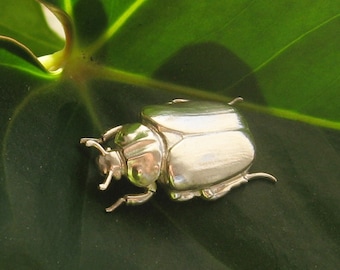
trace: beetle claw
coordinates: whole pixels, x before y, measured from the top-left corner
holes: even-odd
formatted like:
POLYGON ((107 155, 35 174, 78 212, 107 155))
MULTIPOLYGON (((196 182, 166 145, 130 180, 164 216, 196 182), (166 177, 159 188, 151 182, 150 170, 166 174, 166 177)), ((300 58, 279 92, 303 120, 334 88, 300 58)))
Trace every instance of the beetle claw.
POLYGON ((251 180, 255 178, 265 178, 272 181, 273 182, 277 182, 278 180, 272 175, 267 173, 259 172, 260 173, 255 173, 247 174, 243 177, 248 181, 251 180))

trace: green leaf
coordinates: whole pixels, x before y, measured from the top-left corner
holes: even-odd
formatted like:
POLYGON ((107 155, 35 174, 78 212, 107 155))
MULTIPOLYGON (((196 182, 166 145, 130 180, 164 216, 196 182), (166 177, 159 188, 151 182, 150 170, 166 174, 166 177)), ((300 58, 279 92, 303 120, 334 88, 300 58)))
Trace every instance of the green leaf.
POLYGON ((3 4, 0 13, 0 126, 1 152, 0 175, 0 269, 7 269, 187 269, 336 269, 340 263, 339 204, 340 153, 339 60, 339 5, 335 0, 319 3, 282 1, 278 2, 262 1, 140 1, 78 0, 50 1, 61 9, 47 5, 60 19, 67 37, 65 42, 51 30, 41 10, 41 1, 21 0, 3 4), (139 192, 125 179, 111 184, 109 191, 99 191, 96 186, 103 180, 95 165, 96 152, 79 144, 81 137, 96 137, 113 126, 140 121, 139 113, 143 106, 164 103, 174 98, 208 99, 226 102, 239 95, 247 101, 238 107, 247 120, 257 145, 257 156, 250 172, 270 172, 280 180, 275 185, 264 181, 255 181, 234 190, 214 203, 196 199, 181 203, 173 202, 160 187, 152 199, 142 206, 122 206, 110 215, 103 210, 124 194, 139 192), (63 71, 58 74, 47 72, 47 64, 39 56, 50 55, 51 63, 63 71))
POLYGON ((48 54, 56 51, 62 49, 64 42, 51 31, 43 17, 41 6, 37 1, 25 0, 18 0, 14 1, 2 1, 0 12, 0 34, 6 36, 13 38, 26 45, 34 54, 39 56, 48 54))
POLYGON ((44 67, 41 63, 36 57, 27 47, 15 40, 11 38, 4 36, 0 36, 0 47, 2 59, 1 57, 1 66, 5 66, 9 67, 26 72, 26 73, 30 73, 38 77, 49 77, 44 67))

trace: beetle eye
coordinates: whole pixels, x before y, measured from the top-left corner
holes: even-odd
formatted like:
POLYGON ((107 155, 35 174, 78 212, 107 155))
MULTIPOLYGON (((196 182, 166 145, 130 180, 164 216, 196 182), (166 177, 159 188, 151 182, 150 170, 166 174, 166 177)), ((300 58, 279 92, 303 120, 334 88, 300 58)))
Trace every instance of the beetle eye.
POLYGON ((142 175, 142 169, 138 166, 134 166, 132 169, 132 176, 136 179, 140 179, 142 175))

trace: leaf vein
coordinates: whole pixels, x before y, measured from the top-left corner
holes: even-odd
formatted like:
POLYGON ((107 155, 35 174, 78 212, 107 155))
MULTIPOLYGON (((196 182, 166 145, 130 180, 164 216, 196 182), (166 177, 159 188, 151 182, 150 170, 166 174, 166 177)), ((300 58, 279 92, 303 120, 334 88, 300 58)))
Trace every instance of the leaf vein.
MULTIPOLYGON (((161 81, 140 75, 106 67, 97 75, 102 79, 125 83, 143 87, 150 87, 156 89, 160 89, 193 96, 199 98, 211 100, 228 103, 231 99, 231 98, 220 94, 208 92, 208 91, 191 87, 179 85, 173 83, 161 81)), ((254 103, 244 102, 240 106, 282 118, 290 120, 302 122, 317 126, 339 130, 340 130, 340 122, 338 121, 330 120, 312 116, 279 108, 270 108, 255 104, 254 103)))
POLYGON ((266 60, 259 65, 250 72, 246 74, 233 84, 226 89, 230 89, 234 87, 239 84, 247 78, 260 70, 267 65, 272 61, 278 57, 288 49, 308 35, 312 33, 326 25, 336 19, 340 16, 340 14, 336 14, 336 15, 328 19, 314 27, 308 31, 299 36, 286 45, 280 49, 266 60))
POLYGON ((114 34, 118 32, 118 31, 125 23, 138 9, 146 0, 136 0, 116 21, 112 23, 110 27, 108 27, 107 31, 103 32, 105 33, 99 37, 96 42, 94 42, 90 47, 89 45, 88 51, 91 55, 92 54, 103 46, 106 42, 108 40, 114 36, 114 34))

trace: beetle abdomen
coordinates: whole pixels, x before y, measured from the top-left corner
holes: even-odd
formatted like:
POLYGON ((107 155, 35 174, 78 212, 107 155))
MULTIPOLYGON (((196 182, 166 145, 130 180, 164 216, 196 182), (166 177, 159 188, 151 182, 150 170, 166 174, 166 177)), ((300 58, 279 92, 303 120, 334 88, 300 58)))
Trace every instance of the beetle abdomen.
POLYGON ((226 180, 247 170, 251 164, 254 158, 255 149, 250 137, 242 131, 226 131, 222 132, 207 134, 200 134, 186 137, 172 148, 169 152, 168 159, 168 179, 167 188, 178 191, 187 190, 194 190, 210 186, 226 180))

